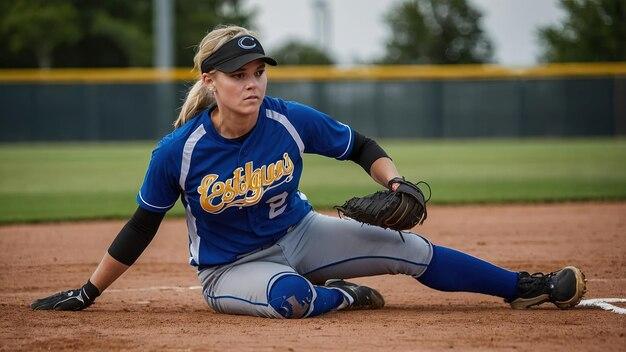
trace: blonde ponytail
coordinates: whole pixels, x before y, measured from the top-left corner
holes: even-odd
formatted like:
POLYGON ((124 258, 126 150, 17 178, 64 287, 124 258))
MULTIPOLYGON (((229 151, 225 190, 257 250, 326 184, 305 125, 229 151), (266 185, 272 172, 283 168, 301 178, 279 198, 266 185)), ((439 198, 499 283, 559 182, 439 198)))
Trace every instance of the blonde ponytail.
POLYGON ((175 128, 178 128, 214 102, 214 98, 212 94, 204 84, 202 80, 201 65, 203 61, 223 45, 231 39, 240 35, 249 35, 256 36, 256 34, 242 27, 229 25, 227 26, 220 26, 211 31, 203 38, 198 46, 198 50, 194 58, 194 70, 198 72, 199 78, 196 82, 190 89, 182 106, 178 117, 173 124, 175 128))
POLYGON ((181 126, 201 110, 212 104, 214 100, 212 95, 205 86, 202 80, 198 80, 190 89, 180 111, 178 118, 174 122, 174 128, 177 128, 181 126))

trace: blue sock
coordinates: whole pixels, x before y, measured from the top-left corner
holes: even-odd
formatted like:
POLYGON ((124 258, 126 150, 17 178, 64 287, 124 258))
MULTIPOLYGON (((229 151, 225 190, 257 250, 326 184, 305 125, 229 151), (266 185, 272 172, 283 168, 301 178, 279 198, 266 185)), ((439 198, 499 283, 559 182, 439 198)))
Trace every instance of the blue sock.
POLYGON ((518 274, 499 267, 477 258, 453 249, 433 245, 433 257, 424 274, 416 280, 431 288, 442 291, 457 292, 455 291, 481 293, 501 297, 510 300, 516 298, 517 291, 518 274))
POLYGON ((309 316, 310 317, 319 315, 333 310, 340 306, 344 301, 344 296, 339 290, 326 288, 321 286, 315 286, 317 296, 314 302, 313 310, 309 316))

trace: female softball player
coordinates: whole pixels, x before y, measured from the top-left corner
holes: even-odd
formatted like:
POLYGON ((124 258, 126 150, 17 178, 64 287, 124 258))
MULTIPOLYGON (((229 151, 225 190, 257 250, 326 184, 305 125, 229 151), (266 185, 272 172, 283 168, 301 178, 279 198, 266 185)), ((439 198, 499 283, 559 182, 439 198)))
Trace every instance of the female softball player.
POLYGON ((343 309, 374 309, 383 307, 384 299, 376 290, 348 282, 342 279, 383 274, 405 274, 436 290, 474 292, 502 297, 514 308, 524 308, 550 301, 561 308, 574 307, 585 293, 585 280, 580 270, 570 266, 549 274, 512 272, 450 248, 435 245, 417 234, 398 236, 398 232, 317 213, 297 187, 303 170, 303 152, 357 162, 377 183, 394 190, 399 185, 392 180, 400 176, 392 161, 376 142, 345 125, 306 105, 266 96, 266 65, 277 65, 276 61, 266 55, 258 39, 245 28, 230 26, 215 29, 202 38, 194 59, 195 67, 200 73, 199 79, 191 89, 174 124, 175 130, 157 143, 137 198, 138 209, 115 239, 90 279, 80 288, 59 293, 32 302, 31 309, 81 310, 90 306, 107 287, 132 265, 152 240, 166 212, 180 199, 186 211, 191 265, 196 267, 206 303, 217 312, 279 318, 303 318, 343 309))

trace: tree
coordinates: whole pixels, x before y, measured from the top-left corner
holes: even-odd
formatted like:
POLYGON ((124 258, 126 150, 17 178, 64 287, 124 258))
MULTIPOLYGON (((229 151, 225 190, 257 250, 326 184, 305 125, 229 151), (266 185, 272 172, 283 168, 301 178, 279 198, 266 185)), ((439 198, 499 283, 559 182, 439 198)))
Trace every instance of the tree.
POLYGON ((566 13, 566 17, 562 24, 551 26, 547 26, 539 29, 538 35, 543 49, 541 60, 549 62, 586 62, 609 61, 626 61, 626 3, 622 0, 561 0, 559 5, 566 13))
POLYGON ((271 56, 275 58, 280 65, 331 65, 334 63, 331 57, 326 52, 314 45, 296 40, 291 40, 286 43, 277 49, 272 51, 271 56))
POLYGON ((483 30, 480 22, 482 15, 479 11, 468 4, 467 0, 411 0, 402 2, 396 6, 386 15, 385 20, 391 31, 391 36, 386 45, 387 52, 381 63, 400 64, 447 64, 480 63, 491 61, 493 51, 491 42, 483 30))
MULTIPOLYGON (((0 67, 106 67, 151 66, 153 58, 153 0, 118 0, 96 1, 74 0, 15 0, 11 1, 0 1, 0 42, 8 44, 0 46, 0 67)), ((239 0, 173 0, 175 4, 175 61, 185 67, 191 66, 195 46, 208 31, 219 24, 234 24, 250 26, 252 21, 252 9, 244 11, 239 4, 239 0)))
POLYGON ((81 32, 77 24, 78 14, 74 7, 65 2, 52 0, 48 1, 42 0, 20 0, 12 2, 3 2, 1 9, 0 36, 3 42, 7 44, 6 54, 9 56, 27 52, 33 53, 36 58, 37 65, 42 68, 50 68, 53 63, 52 55, 54 50, 61 45, 74 43, 80 39, 81 32))
POLYGON ((81 40, 71 45, 64 46, 55 51, 59 67, 115 67, 138 66, 150 66, 152 62, 152 1, 148 0, 135 1, 111 0, 101 2, 97 1, 72 0, 73 5, 80 14, 79 23, 83 32, 81 40))

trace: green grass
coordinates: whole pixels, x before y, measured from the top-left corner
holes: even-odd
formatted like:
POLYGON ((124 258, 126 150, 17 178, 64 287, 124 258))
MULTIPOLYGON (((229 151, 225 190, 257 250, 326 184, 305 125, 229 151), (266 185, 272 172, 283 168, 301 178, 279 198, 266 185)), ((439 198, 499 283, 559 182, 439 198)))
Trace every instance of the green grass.
MULTIPOLYGON (((411 180, 427 180, 433 189, 433 203, 535 202, 583 200, 611 200, 626 199, 626 139, 606 139, 419 141, 382 141, 382 145, 393 158, 401 173, 411 180)), ((84 144, 48 144, 0 145, 0 223, 79 219, 128 217, 136 207, 134 199, 147 165, 153 143, 88 143, 84 144)), ((338 162, 328 158, 306 155, 301 189, 317 208, 328 208, 352 196, 366 194, 379 188, 361 169, 351 162, 338 162)), ((179 204, 171 213, 175 215, 183 214, 179 204)))

